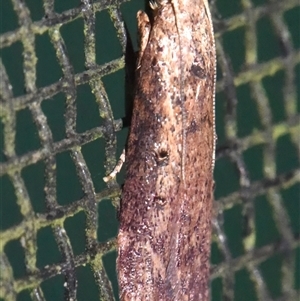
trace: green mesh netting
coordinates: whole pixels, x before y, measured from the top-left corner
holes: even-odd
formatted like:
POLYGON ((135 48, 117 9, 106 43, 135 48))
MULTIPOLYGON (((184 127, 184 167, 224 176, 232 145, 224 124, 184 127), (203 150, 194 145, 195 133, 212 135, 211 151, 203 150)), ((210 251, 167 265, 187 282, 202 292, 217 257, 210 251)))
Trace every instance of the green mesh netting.
MULTIPOLYGON (((137 49, 136 24, 135 16, 138 9, 144 9, 147 3, 140 0, 124 1, 103 1, 1 0, 0 5, 0 41, 1 55, 0 74, 1 84, 0 93, 1 141, 0 164, 1 188, 0 277, 0 300, 117 300, 118 290, 115 270, 117 222, 116 210, 124 177, 124 170, 107 186, 101 178, 113 169, 126 142, 132 99, 132 72, 135 67, 134 53, 137 49)), ((296 0, 220 0, 210 3, 214 21, 218 61, 218 76, 216 104, 218 142, 215 175, 215 218, 213 222, 211 293, 211 300, 280 300, 295 301, 300 299, 300 121, 300 3, 296 0)))

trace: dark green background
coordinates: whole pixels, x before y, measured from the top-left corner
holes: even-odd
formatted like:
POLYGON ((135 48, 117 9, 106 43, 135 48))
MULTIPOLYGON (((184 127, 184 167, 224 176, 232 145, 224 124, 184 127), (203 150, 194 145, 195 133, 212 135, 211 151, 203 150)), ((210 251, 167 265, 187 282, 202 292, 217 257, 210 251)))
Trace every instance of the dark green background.
MULTIPOLYGON (((107 10, 96 14, 96 49, 97 63, 101 64, 122 56, 122 49, 107 10)), ((79 199, 83 196, 73 163, 68 152, 57 154, 57 200, 59 204, 64 205, 79 199)), ((36 50, 38 58, 37 73, 37 87, 43 87, 56 82, 61 78, 62 72, 57 62, 55 51, 46 32, 36 37, 36 50)), ((255 103, 251 98, 251 94, 247 85, 237 87, 237 120, 239 137, 244 137, 261 128, 261 124, 255 103)), ((77 86, 77 132, 83 132, 102 124, 96 103, 89 85, 77 86)), ((61 33, 65 41, 71 62, 76 73, 84 71, 83 20, 78 19, 61 27, 61 33)), ((257 232, 257 247, 277 241, 280 237, 272 216, 270 206, 265 197, 261 196, 254 200, 255 204, 257 232)), ((9 47, 1 50, 1 56, 13 87, 14 97, 25 94, 22 58, 22 44, 18 42, 9 47)), ((16 154, 21 155, 40 147, 39 138, 29 110, 25 109, 17 113, 16 154)), ((40 162, 24 169, 22 173, 35 213, 42 213, 46 210, 44 202, 44 163, 40 162)), ((242 205, 237 205, 224 212, 224 226, 231 254, 235 258, 245 253, 242 243, 242 205)), ((4 175, 1 179, 1 230, 8 229, 22 220, 22 216, 16 203, 15 193, 8 177, 4 175)), ((110 100, 115 119, 125 118, 125 71, 121 70, 102 79, 110 100)), ((104 175, 103 160, 104 141, 99 139, 82 147, 83 154, 90 170, 96 193, 106 187, 102 179, 104 175)), ((215 174, 216 186, 215 194, 216 200, 239 189, 239 180, 234 165, 224 157, 216 162, 215 174)), ((55 142, 65 138, 64 109, 65 101, 63 93, 42 102, 42 108, 47 117, 55 142)), ((274 123, 279 123, 285 120, 282 90, 284 83, 284 71, 264 79, 263 84, 269 99, 274 123)), ((257 22, 259 62, 265 62, 280 55, 280 47, 267 17, 257 22)), ((224 34, 222 40, 225 49, 231 60, 233 70, 237 73, 243 69, 245 51, 243 27, 224 34)), ((41 268, 48 264, 58 263, 61 259, 51 228, 47 227, 38 232, 38 242, 37 266, 41 268)), ((297 151, 288 134, 277 141, 277 155, 276 162, 278 175, 300 166, 297 151)), ((109 200, 99 203, 99 226, 98 233, 99 241, 104 241, 117 235, 117 220, 115 211, 109 200)), ((82 212, 65 220, 65 228, 70 238, 74 254, 81 254, 85 248, 85 214, 82 212)), ((281 254, 270 258, 260 266, 273 299, 280 296, 280 272, 281 254)), ((78 267, 78 300, 97 300, 98 294, 90 266, 78 267)), ((281 192, 291 221, 294 234, 299 236, 299 200, 300 188, 299 184, 281 192)), ((145 3, 140 0, 133 0, 120 6, 135 51, 137 48, 137 32, 135 14, 140 9, 145 9, 145 3)), ((263 163, 262 159, 263 145, 246 150, 243 155, 252 181, 257 181, 263 178, 263 163)), ((15 279, 26 275, 24 263, 24 252, 19 241, 11 241, 3 248, 12 265, 15 279)), ((242 269, 235 274, 235 300, 255 301, 255 292, 247 271, 242 269)), ((18 28, 18 22, 10 1, 1 1, 1 34, 18 28)), ((63 276, 59 275, 42 283, 42 288, 47 300, 63 300, 63 276)), ((283 15, 291 34, 295 48, 300 49, 299 26, 299 6, 283 15)), ((225 98, 222 92, 217 94, 216 105, 218 144, 220 147, 225 141, 224 124, 225 98)), ((217 5, 220 14, 218 18, 228 18, 243 11, 239 0, 229 1, 218 0, 217 5)), ((109 253, 104 258, 104 264, 117 295, 115 267, 116 253, 109 253)), ((26 0, 34 21, 40 20, 44 15, 42 1, 26 0)), ((79 5, 80 1, 55 1, 55 9, 59 13, 79 5)), ((212 284, 212 301, 222 300, 221 292, 222 286, 220 279, 215 279, 212 284)), ((120 154, 125 144, 129 128, 124 128, 118 135, 118 154, 120 154)), ((211 262, 216 263, 222 262, 222 257, 215 243, 213 245, 211 262)), ((31 300, 28 292, 24 291, 18 297, 19 301, 31 300)), ((300 78, 300 68, 299 63, 295 70, 299 86, 300 78)), ((124 182, 124 170, 117 177, 119 184, 124 182)), ((3 127, 1 122, 0 141, 3 146, 3 127)), ((256 5, 265 4, 264 0, 251 1, 256 5)), ((5 156, 0 151, 0 161, 5 162, 5 156)), ((300 290, 298 270, 296 287, 300 290)), ((298 86, 298 112, 300 111, 299 90, 298 86)), ((222 74, 218 73, 218 79, 222 78, 222 74)), ((300 267, 298 254, 297 266, 300 267)))

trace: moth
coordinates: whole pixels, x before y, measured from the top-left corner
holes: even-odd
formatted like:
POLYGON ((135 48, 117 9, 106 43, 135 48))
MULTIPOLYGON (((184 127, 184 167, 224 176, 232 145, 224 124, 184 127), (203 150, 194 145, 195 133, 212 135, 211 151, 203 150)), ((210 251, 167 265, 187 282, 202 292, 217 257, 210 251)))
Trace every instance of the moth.
POLYGON ((121 300, 179 300, 209 300, 208 288, 212 206, 213 196, 213 172, 215 156, 215 137, 214 104, 216 69, 216 57, 212 22, 207 0, 157 0, 149 4, 153 9, 153 17, 151 22, 145 12, 140 11, 137 15, 140 38, 140 49, 136 72, 136 86, 132 119, 126 155, 126 176, 121 199, 117 267, 121 300))

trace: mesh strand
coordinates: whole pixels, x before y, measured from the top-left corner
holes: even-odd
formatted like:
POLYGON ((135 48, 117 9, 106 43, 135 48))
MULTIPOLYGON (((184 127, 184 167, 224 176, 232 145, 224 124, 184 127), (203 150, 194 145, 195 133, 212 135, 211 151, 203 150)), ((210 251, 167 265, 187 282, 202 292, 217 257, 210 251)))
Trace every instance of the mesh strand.
MULTIPOLYGON (((128 33, 135 42, 134 13, 144 3, 116 1, 82 1, 75 7, 63 8, 58 12, 58 4, 51 0, 40 2, 41 14, 33 14, 37 9, 31 1, 11 0, 8 5, 1 2, 3 15, 9 7, 16 20, 15 26, 3 31, 0 37, 0 46, 3 54, 0 68, 1 76, 0 113, 2 129, 1 186, 1 272, 0 297, 4 300, 117 300, 117 289, 115 269, 117 220, 113 205, 117 208, 123 179, 123 172, 106 186, 101 178, 113 169, 126 140, 128 127, 125 116, 131 89, 130 72, 125 71, 125 63, 134 66, 134 59, 128 62, 128 33), (40 37, 46 37, 58 64, 57 78, 41 81, 42 73, 46 77, 53 74, 39 65, 44 53, 37 52, 40 37), (68 25, 80 24, 80 31, 69 41, 68 25), (74 41, 82 38, 82 53, 76 57, 74 41), (56 128, 58 115, 63 127, 56 128), (109 36, 97 35, 98 28, 109 36), (14 49, 16 45, 20 48, 18 58, 14 49), (45 106, 53 102, 53 112, 45 106), (12 79, 19 71, 20 77, 12 79), (95 121, 88 122, 96 114, 95 121), (125 72, 129 79, 125 82, 125 72)), ((216 103, 218 140, 215 177, 216 185, 213 223, 211 292, 212 300, 298 300, 300 287, 299 222, 300 166, 299 82, 300 78, 300 44, 298 36, 300 5, 297 0, 277 1, 235 1, 231 12, 221 0, 210 4, 214 22, 218 60, 218 75, 216 103)))

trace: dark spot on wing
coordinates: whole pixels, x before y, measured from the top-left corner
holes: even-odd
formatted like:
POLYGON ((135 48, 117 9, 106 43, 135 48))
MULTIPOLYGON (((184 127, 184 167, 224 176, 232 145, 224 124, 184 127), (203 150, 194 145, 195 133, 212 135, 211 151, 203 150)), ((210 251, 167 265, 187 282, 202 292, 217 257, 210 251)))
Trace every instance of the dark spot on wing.
POLYGON ((155 56, 152 60, 151 64, 153 69, 155 72, 159 72, 160 70, 160 68, 158 64, 157 65, 158 61, 157 63, 157 59, 155 56))
POLYGON ((206 77, 204 69, 199 66, 200 65, 192 64, 192 65, 190 70, 193 75, 197 77, 202 79, 206 77))
POLYGON ((157 52, 162 52, 164 48, 158 45, 157 48, 157 52))
POLYGON ((167 164, 168 162, 169 157, 169 153, 167 149, 162 148, 158 150, 156 150, 155 154, 155 158, 157 163, 159 166, 163 166, 167 164))
POLYGON ((155 205, 156 205, 158 209, 162 209, 162 207, 164 207, 166 205, 167 201, 167 199, 163 197, 157 196, 155 196, 154 199, 155 205))
POLYGON ((188 127, 187 126, 186 132, 189 133, 193 133, 199 130, 199 126, 197 124, 195 120, 194 119, 188 127))

